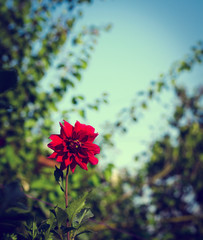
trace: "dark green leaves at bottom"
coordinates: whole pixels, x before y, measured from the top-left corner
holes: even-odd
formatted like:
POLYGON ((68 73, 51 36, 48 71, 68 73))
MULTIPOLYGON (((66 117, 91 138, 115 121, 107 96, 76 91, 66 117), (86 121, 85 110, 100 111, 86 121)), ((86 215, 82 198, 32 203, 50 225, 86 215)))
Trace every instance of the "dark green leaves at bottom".
POLYGON ((86 192, 83 196, 69 203, 67 210, 67 212, 70 223, 72 223, 77 214, 82 210, 85 206, 86 199, 89 193, 90 192, 86 192))
POLYGON ((75 231, 75 233, 74 237, 76 237, 84 233, 91 233, 92 232, 89 228, 88 230, 88 225, 84 225, 82 226, 78 229, 75 231))
POLYGON ((74 238, 79 235, 83 233, 92 232, 89 230, 88 219, 94 216, 90 209, 91 208, 87 208, 86 203, 86 199, 89 194, 89 192, 87 192, 81 197, 71 202, 70 203, 67 209, 68 219, 69 217, 69 222, 70 226, 74 228, 73 232, 72 230, 70 236, 74 238))
POLYGON ((76 223, 80 225, 85 222, 90 218, 94 216, 92 212, 89 208, 85 208, 81 210, 76 216, 74 220, 76 223))

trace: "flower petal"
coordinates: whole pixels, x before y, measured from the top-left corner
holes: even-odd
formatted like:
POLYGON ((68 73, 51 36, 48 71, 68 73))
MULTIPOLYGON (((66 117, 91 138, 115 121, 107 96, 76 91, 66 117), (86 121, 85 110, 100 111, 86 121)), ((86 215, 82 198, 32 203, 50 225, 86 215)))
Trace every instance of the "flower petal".
POLYGON ((49 137, 52 141, 47 145, 47 146, 51 148, 56 147, 58 145, 62 144, 63 141, 60 136, 61 135, 53 134, 49 137))
POLYGON ((77 132, 78 132, 83 129, 83 125, 85 124, 82 124, 78 121, 77 120, 74 127, 74 131, 77 132))
POLYGON ((75 169, 77 165, 78 164, 74 161, 70 164, 70 168, 72 172, 73 174, 75 170, 75 169))
POLYGON ((56 134, 52 134, 49 138, 54 142, 58 144, 62 143, 63 141, 60 135, 56 134))
POLYGON ((87 149, 87 151, 91 151, 95 154, 93 155, 98 154, 100 153, 100 147, 97 145, 93 143, 85 142, 87 143, 84 143, 82 147, 87 149))
POLYGON ((77 153, 78 157, 85 158, 89 157, 88 156, 88 153, 86 149, 84 148, 80 148, 77 153))
POLYGON ((91 142, 93 142, 98 135, 98 133, 95 133, 91 134, 85 131, 81 130, 77 133, 77 135, 78 139, 82 142, 88 142, 86 141, 91 142))
POLYGON ((92 155, 92 156, 89 157, 89 162, 93 165, 99 164, 98 163, 98 159, 92 155))
POLYGON ((65 128, 60 121, 59 123, 61 127, 60 134, 63 139, 66 139, 67 138, 65 128))
POLYGON ((69 123, 67 121, 63 120, 64 122, 65 129, 64 127, 64 129, 67 137, 71 137, 72 135, 73 130, 73 126, 69 123))
POLYGON ((84 124, 82 124, 78 121, 76 121, 74 129, 75 134, 76 134, 78 139, 83 142, 86 142, 87 140, 93 142, 96 137, 97 135, 98 137, 98 133, 94 133, 95 131, 95 130, 92 126, 84 124))
POLYGON ((94 133, 90 135, 88 135, 88 140, 89 142, 93 142, 95 139, 99 134, 98 133, 94 133))
POLYGON ((75 155, 75 160, 78 165, 83 169, 88 170, 87 165, 87 163, 82 162, 81 159, 76 156, 75 155))
POLYGON ((66 160, 65 158, 65 164, 67 168, 72 162, 71 158, 69 156, 66 160))
POLYGON ((59 162, 63 162, 63 155, 58 155, 56 161, 59 162))
POLYGON ((94 128, 90 125, 82 124, 78 121, 76 121, 75 126, 77 131, 81 131, 81 130, 85 132, 86 132, 87 135, 92 134, 95 132, 95 128, 94 128))
POLYGON ((62 152, 64 148, 63 144, 59 144, 59 145, 56 143, 52 141, 53 142, 50 142, 47 146, 56 152, 62 152))
POLYGON ((49 158, 53 159, 57 157, 57 152, 53 152, 48 158, 49 158))
POLYGON ((68 153, 66 153, 66 154, 58 156, 57 158, 57 162, 61 162, 61 166, 60 169, 63 170, 67 168, 72 162, 72 160, 68 153))

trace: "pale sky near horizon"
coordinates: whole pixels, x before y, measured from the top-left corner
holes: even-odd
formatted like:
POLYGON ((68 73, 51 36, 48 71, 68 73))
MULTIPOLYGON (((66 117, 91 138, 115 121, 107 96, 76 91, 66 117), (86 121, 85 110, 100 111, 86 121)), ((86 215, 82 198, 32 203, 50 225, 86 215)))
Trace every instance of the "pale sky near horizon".
MULTIPOLYGON (((168 71, 172 63, 183 58, 186 54, 190 52, 190 48, 199 41, 203 39, 203 33, 202 29, 203 23, 203 1, 199 0, 194 1, 186 0, 168 0, 164 1, 160 0, 109 0, 103 1, 95 0, 93 4, 83 8, 84 15, 77 24, 78 29, 84 25, 103 25, 109 23, 113 26, 110 32, 101 34, 98 39, 98 43, 92 53, 90 62, 87 69, 83 73, 81 83, 78 83, 76 89, 71 90, 72 95, 80 94, 85 96, 87 102, 94 100, 104 92, 109 93, 109 104, 102 106, 100 112, 93 112, 88 115, 88 120, 87 124, 93 125, 99 133, 103 130, 101 126, 106 120, 114 122, 116 118, 116 114, 124 107, 129 105, 134 98, 136 93, 149 87, 150 81, 158 79, 159 75, 168 71)), ((131 162, 134 155, 146 149, 151 140, 159 136, 161 132, 167 129, 167 120, 161 117, 160 107, 156 104, 152 103, 152 107, 146 111, 145 115, 140 122, 134 126, 130 127, 130 132, 125 135, 116 136, 117 150, 109 152, 109 158, 103 162, 112 162, 118 167, 126 167, 131 162), (153 125, 155 130, 150 130, 148 125, 153 125)), ((190 77, 196 77, 197 81, 186 81, 185 83, 190 89, 202 82, 200 77, 203 73, 202 66, 197 68, 186 79, 190 77)), ((174 103, 169 101, 170 108, 166 111, 169 115, 172 111, 174 103)), ((171 101, 170 94, 166 93, 165 100, 171 101)), ((66 98, 60 106, 61 109, 65 109, 66 98)), ((72 118, 71 122, 73 125, 76 119, 72 118)), ((56 130, 59 126, 56 122, 56 130)))

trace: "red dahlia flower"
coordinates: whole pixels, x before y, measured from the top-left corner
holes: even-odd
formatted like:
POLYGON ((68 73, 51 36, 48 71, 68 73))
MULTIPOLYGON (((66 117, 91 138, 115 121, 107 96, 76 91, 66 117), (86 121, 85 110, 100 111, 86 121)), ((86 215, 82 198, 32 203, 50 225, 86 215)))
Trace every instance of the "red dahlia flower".
POLYGON ((49 138, 53 141, 48 144, 48 147, 55 151, 47 158, 56 158, 56 161, 61 163, 60 169, 62 170, 66 169, 70 165, 71 172, 73 172, 78 164, 82 169, 88 170, 87 165, 88 161, 89 162, 94 165, 98 164, 98 159, 94 155, 100 153, 100 147, 93 143, 94 139, 98 136, 98 133, 94 133, 95 129, 89 125, 82 124, 78 121, 76 121, 75 126, 73 126, 64 120, 64 127, 60 122, 61 129, 60 134, 52 134, 49 138))

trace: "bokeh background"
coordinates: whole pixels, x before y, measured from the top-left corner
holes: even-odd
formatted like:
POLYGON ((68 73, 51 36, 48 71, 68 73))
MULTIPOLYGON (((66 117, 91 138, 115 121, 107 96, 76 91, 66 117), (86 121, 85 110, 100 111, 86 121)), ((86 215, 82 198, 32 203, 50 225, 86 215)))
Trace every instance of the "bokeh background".
MULTIPOLYGON (((78 167, 74 174, 70 176, 70 197, 75 198, 88 188, 95 188, 94 195, 90 201, 95 216, 92 220, 94 232, 79 239, 189 239, 203 239, 202 211, 203 197, 203 180, 202 83, 203 35, 202 31, 203 17, 202 13, 203 2, 199 0, 192 2, 188 0, 157 1, 115 0, 98 1, 84 0, 47 0, 31 1, 3 0, 0 4, 0 30, 1 34, 0 47, 0 119, 1 123, 0 134, 1 173, 0 177, 1 189, 17 180, 27 196, 27 206, 34 215, 38 225, 44 217, 49 217, 50 204, 58 204, 63 201, 63 195, 53 176, 55 162, 46 158, 51 153, 47 147, 50 134, 59 132, 59 123, 64 119, 74 124, 76 120, 94 126, 99 135, 96 142, 102 149, 97 166, 88 166, 88 173, 78 167), (3 70, 8 70, 6 76, 3 70)), ((11 193, 1 196, 1 202, 11 202, 14 197, 11 193)), ((19 223, 11 229, 19 229, 19 223)), ((0 224, 2 232, 6 227, 0 224)))

